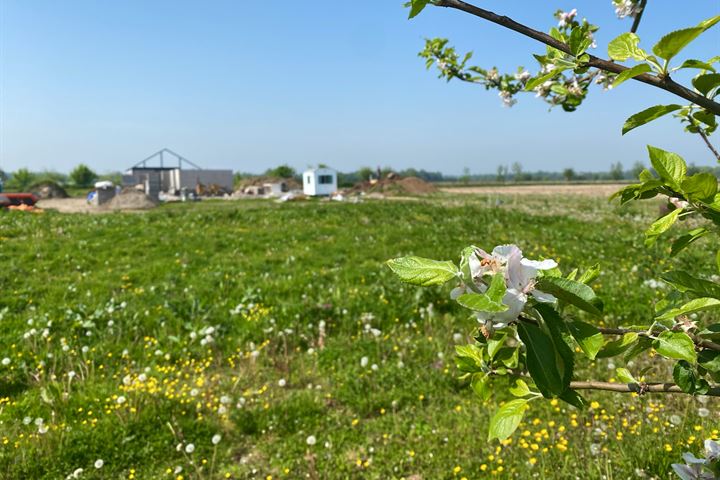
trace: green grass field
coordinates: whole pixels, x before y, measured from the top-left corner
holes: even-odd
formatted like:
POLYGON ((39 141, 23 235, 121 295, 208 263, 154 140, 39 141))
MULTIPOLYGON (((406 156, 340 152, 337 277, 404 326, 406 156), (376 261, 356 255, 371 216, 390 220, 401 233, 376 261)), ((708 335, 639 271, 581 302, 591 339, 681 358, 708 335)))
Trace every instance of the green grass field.
MULTIPOLYGON (((502 443, 486 441, 489 418, 504 395, 483 404, 458 377, 453 359, 454 345, 470 341, 478 325, 448 297, 450 287, 421 289, 402 285, 383 264, 386 259, 408 254, 457 260, 461 248, 472 243, 487 249, 501 243, 517 242, 528 256, 557 258, 563 270, 600 263, 603 271, 596 288, 607 304, 604 325, 645 323, 663 290, 646 284, 672 265, 688 263, 707 276, 714 272, 707 242, 670 261, 660 247, 645 249, 641 232, 656 212, 656 205, 620 209, 600 198, 516 198, 496 207, 482 197, 441 196, 427 200, 348 203, 322 202, 212 201, 164 206, 143 214, 80 215, 5 213, 0 214, 0 358, 0 479, 63 479, 82 467, 76 478, 139 479, 325 479, 459 479, 490 478, 593 479, 670 478, 669 467, 685 450, 699 453, 703 440, 720 434, 720 402, 684 396, 586 393, 592 408, 582 411, 551 401, 535 402, 516 435, 502 443)), ((670 380, 669 363, 644 354, 629 367, 635 373, 648 366, 647 380, 670 380)), ((582 364, 578 379, 610 380, 621 358, 582 364)))

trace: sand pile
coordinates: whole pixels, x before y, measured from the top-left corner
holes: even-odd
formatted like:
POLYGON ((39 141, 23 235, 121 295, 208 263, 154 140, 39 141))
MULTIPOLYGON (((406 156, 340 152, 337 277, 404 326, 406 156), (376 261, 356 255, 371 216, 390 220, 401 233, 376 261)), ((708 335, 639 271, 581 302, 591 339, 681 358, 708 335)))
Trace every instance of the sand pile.
POLYGON ((128 188, 123 190, 114 197, 106 204, 108 209, 119 210, 138 210, 149 209, 154 207, 158 204, 155 202, 143 192, 132 188, 128 188))
POLYGON ((387 177, 376 181, 369 181, 361 182, 352 187, 347 193, 350 194, 354 193, 379 194, 394 196, 419 195, 424 195, 436 192, 437 188, 432 184, 417 177, 400 177, 394 174, 389 174, 387 177))
POLYGON ((68 193, 58 184, 54 182, 41 182, 31 187, 31 191, 32 191, 41 199, 69 198, 68 193))

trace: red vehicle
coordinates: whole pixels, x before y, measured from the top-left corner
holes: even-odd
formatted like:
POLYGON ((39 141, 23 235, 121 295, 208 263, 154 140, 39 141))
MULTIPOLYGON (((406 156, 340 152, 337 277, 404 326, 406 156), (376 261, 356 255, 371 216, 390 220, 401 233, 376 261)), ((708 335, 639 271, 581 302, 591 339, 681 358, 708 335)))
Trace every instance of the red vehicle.
POLYGON ((19 206, 21 205, 34 206, 37 201, 39 200, 37 196, 31 193, 0 193, 0 205, 5 206, 19 206))

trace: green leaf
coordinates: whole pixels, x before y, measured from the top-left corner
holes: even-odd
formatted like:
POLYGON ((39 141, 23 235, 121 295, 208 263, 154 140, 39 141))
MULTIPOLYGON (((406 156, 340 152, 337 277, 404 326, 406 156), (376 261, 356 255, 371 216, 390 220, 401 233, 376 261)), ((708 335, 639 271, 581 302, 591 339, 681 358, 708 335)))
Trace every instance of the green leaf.
POLYGON ((697 359, 693 341, 685 332, 663 331, 653 343, 653 346, 659 354, 668 358, 683 360, 693 363, 695 363, 697 359))
POLYGON ((483 368, 484 362, 481 348, 472 344, 457 346, 455 347, 456 353, 456 361, 458 369, 459 370, 466 373, 470 373, 483 372, 483 368))
POLYGON ((529 395, 532 393, 528 386, 526 382, 521 379, 517 379, 514 386, 509 388, 509 392, 514 396, 519 397, 524 397, 529 395))
POLYGON ((456 300, 459 304, 469 309, 476 311, 496 313, 504 311, 508 309, 508 306, 501 303, 493 302, 486 294, 468 293, 459 296, 456 300))
POLYGON ((705 31, 720 21, 720 15, 709 19, 702 22, 696 27, 687 28, 671 32, 663 36, 653 48, 653 53, 659 57, 669 61, 690 43, 705 31))
POLYGON ((718 191, 718 181, 714 174, 708 173, 698 173, 686 178, 681 182, 681 188, 686 197, 692 200, 699 200, 705 202, 711 203, 718 191))
POLYGON ((673 371, 673 378, 675 382, 681 389, 684 393, 694 393, 697 380, 696 372, 688 362, 684 360, 680 360, 675 365, 673 371))
POLYGON ((612 84, 613 89, 628 80, 644 73, 651 72, 652 70, 649 64, 645 63, 641 63, 621 72, 615 79, 612 84))
POLYGON ((696 69, 707 70, 712 72, 716 72, 715 68, 710 64, 699 60, 693 59, 688 59, 683 62, 679 67, 676 67, 676 69, 696 69))
POLYGON ((676 191, 680 191, 680 185, 687 172, 687 166, 684 160, 678 155, 652 146, 648 146, 649 155, 653 167, 661 178, 663 180, 676 191))
POLYGON ((628 58, 632 58, 638 61, 644 60, 647 56, 645 52, 641 49, 638 46, 640 39, 635 33, 623 33, 611 41, 608 45, 608 54, 613 60, 626 61, 628 58))
POLYGON ((568 326, 571 334, 587 357, 593 361, 604 344, 604 337, 597 328, 592 325, 577 320, 569 323, 568 326))
POLYGON ((638 383, 637 381, 631 373, 625 368, 616 368, 616 375, 619 380, 623 383, 638 383))
POLYGON ((568 44, 569 47, 573 56, 577 57, 586 51, 588 47, 592 44, 592 40, 588 36, 585 30, 581 26, 577 26, 572 29, 568 44))
POLYGON ((505 296, 506 290, 504 275, 500 274, 497 274, 492 276, 489 288, 486 292, 487 297, 494 302, 501 303, 504 296, 505 296))
POLYGON ((488 442, 495 438, 501 441, 507 439, 518 427, 524 415, 527 405, 527 400, 523 399, 514 399, 503 405, 493 416, 490 422, 488 442))
POLYGON ((654 244, 659 236, 666 231, 677 221, 678 217, 683 210, 681 209, 675 209, 675 210, 655 221, 645 232, 645 245, 649 247, 654 244))
POLYGON ((542 318, 550 331, 550 338, 560 358, 555 361, 561 374, 564 391, 568 388, 572 380, 574 368, 574 354, 572 349, 567 342, 571 343, 570 336, 567 325, 554 308, 547 304, 538 304, 535 308, 542 318))
POLYGON ((622 135, 623 135, 636 128, 652 121, 674 111, 679 110, 683 106, 675 104, 669 105, 658 105, 648 108, 629 117, 625 122, 622 129, 622 135))
POLYGON ((572 389, 568 389, 559 396, 558 398, 574 406, 579 409, 583 409, 586 407, 587 403, 583 397, 579 393, 572 389))
POLYGON ((620 339, 608 342, 604 346, 597 354, 595 358, 607 358, 616 356, 628 350, 634 343, 638 341, 639 335, 634 332, 630 332, 623 335, 620 339))
POLYGON ((430 1, 431 0, 411 0, 409 3, 411 8, 408 19, 412 19, 420 13, 421 13, 430 1))
POLYGON ((720 284, 706 280, 697 278, 684 271, 677 270, 664 273, 661 277, 662 280, 671 285, 681 292, 688 293, 701 297, 711 297, 720 299, 720 284))
POLYGON ((559 68, 555 68, 550 72, 535 78, 530 79, 527 83, 524 90, 527 91, 532 91, 536 87, 553 78, 561 74, 564 69, 559 68))
POLYGON ((720 371, 720 352, 704 349, 699 353, 698 358, 698 364, 702 367, 708 371, 716 373, 720 371))
POLYGON ((603 306, 601 301, 595 294, 591 287, 579 282, 559 277, 542 277, 537 284, 537 288, 542 291, 551 294, 560 299, 585 311, 594 315, 601 315, 603 306))
POLYGON ((437 285, 445 283, 458 275, 458 268, 450 261, 439 261, 413 256, 409 256, 388 260, 386 263, 391 270, 404 282, 416 285, 425 286, 437 285))
POLYGON ((492 392, 489 385, 490 381, 490 377, 484 373, 476 373, 472 376, 471 383, 471 387, 476 395, 483 400, 488 400, 492 392))
POLYGON ((693 78, 692 83, 695 88, 701 93, 706 96, 715 88, 720 85, 720 73, 710 73, 697 76, 693 78))
POLYGON ((526 360, 528 370, 536 385, 545 398, 551 398, 560 394, 565 390, 562 379, 562 375, 557 365, 557 355, 554 344, 548 335, 537 326, 526 322, 520 322, 518 325, 518 332, 520 337, 526 348, 526 360))
POLYGON ((637 342, 631 345, 624 354, 623 357, 625 361, 630 361, 641 353, 651 348, 653 343, 651 339, 643 336, 644 337, 639 337, 637 342))
POLYGON ((577 280, 578 282, 583 283, 587 285, 591 284, 600 274, 600 264, 596 264, 586 270, 577 280))
POLYGON ((701 228, 694 229, 683 235, 677 238, 673 243, 671 249, 671 256, 675 256, 679 253, 697 240, 708 234, 710 232, 706 229, 701 227, 701 228))
POLYGON ((500 348, 503 346, 507 336, 506 334, 502 334, 496 339, 488 339, 487 344, 487 351, 490 359, 493 359, 500 348))
POLYGON ((672 309, 657 318, 657 320, 664 320, 673 319, 680 315, 686 315, 705 310, 717 309, 720 308, 720 300, 715 298, 697 298, 692 300, 691 300, 680 307, 672 309))
POLYGON ((497 353, 495 360, 500 361, 505 367, 513 369, 518 367, 519 359, 519 347, 502 347, 497 353))

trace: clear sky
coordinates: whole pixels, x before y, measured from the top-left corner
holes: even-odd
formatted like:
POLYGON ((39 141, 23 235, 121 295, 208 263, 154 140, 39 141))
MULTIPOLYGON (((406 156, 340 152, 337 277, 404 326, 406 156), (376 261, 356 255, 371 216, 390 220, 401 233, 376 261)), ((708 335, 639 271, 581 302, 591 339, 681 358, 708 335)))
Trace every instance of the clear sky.
MULTIPOLYGON (((498 165, 520 161, 526 170, 548 169, 605 170, 616 160, 627 166, 646 159, 646 143, 680 153, 690 162, 711 166, 714 161, 699 139, 684 132, 673 118, 663 119, 621 137, 620 130, 625 117, 654 104, 683 101, 632 81, 609 93, 596 88, 579 112, 548 111, 547 105, 526 93, 512 109, 503 108, 496 93, 458 82, 444 83, 416 57, 425 37, 447 37, 461 51, 474 50, 476 64, 513 71, 518 65, 537 68, 530 53, 545 51, 535 42, 460 12, 431 7, 410 22, 402 0, 328 1, 192 1, 0 0, 0 168, 11 171, 21 167, 67 171, 82 161, 101 172, 124 169, 165 146, 203 166, 258 172, 285 162, 299 169, 322 161, 343 171, 365 166, 415 167, 458 174, 467 166, 474 173, 494 172, 498 165)), ((553 10, 578 8, 580 14, 599 26, 597 55, 605 57, 607 42, 630 26, 630 20, 617 21, 610 0, 544 1, 477 0, 479 5, 545 31, 554 23, 553 10)), ((650 0, 639 33, 647 50, 666 31, 689 26, 720 12, 719 0, 650 0)), ((705 59, 720 53, 720 27, 714 27, 683 53, 683 58, 705 59)))

